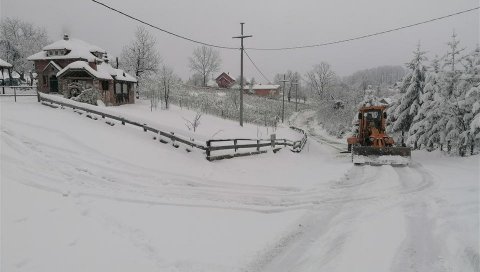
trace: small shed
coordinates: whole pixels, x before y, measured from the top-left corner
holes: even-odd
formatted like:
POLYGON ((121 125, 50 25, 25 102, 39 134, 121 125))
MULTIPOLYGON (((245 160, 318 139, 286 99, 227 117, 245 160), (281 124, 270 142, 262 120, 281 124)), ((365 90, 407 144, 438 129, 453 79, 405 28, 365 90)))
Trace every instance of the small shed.
MULTIPOLYGON (((9 63, 1 59, 0 60, 0 71, 2 76, 1 81, 1 85, 4 86, 5 86, 5 81, 4 70, 8 70, 7 71, 9 75, 9 78, 11 78, 11 70, 13 66, 9 63)), ((2 89, 2 93, 5 94, 5 91, 3 86, 2 89)), ((11 85, 11 80, 10 83, 11 85)))
POLYGON ((234 79, 228 74, 224 72, 218 76, 215 80, 219 88, 229 88, 235 83, 235 79, 234 79))

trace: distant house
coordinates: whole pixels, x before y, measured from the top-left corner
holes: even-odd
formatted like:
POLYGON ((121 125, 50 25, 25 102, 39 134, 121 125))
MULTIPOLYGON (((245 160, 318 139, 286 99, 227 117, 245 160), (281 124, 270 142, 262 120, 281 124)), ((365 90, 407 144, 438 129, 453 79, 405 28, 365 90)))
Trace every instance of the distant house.
POLYGON ((279 95, 279 91, 280 85, 276 85, 266 84, 267 85, 259 84, 255 84, 252 86, 248 85, 244 86, 244 92, 248 92, 259 96, 274 96, 279 95))
POLYGON ((235 83, 235 79, 234 79, 227 74, 227 73, 224 72, 218 76, 215 80, 219 88, 229 88, 235 83))
POLYGON ((137 80, 122 70, 113 68, 109 63, 106 51, 98 46, 92 45, 77 39, 71 39, 66 34, 63 39, 53 43, 44 47, 42 51, 28 57, 28 60, 34 61, 38 82, 37 87, 39 91, 46 93, 56 92, 65 93, 70 93, 72 88, 79 89, 93 88, 99 91, 100 97, 106 105, 118 105, 128 103, 134 103, 135 83, 137 80))

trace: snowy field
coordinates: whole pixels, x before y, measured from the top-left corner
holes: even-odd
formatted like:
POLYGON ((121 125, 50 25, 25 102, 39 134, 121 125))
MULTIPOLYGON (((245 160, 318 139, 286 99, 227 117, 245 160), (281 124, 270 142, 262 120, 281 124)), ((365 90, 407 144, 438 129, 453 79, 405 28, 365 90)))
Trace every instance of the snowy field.
MULTIPOLYGON (((303 152, 299 154, 288 151, 214 162, 208 162, 200 151, 188 153, 160 143, 140 129, 129 126, 108 126, 101 120, 92 120, 67 109, 53 109, 37 103, 34 97, 23 97, 13 104, 13 98, 1 97, 1 271, 479 271, 479 156, 464 158, 449 157, 439 153, 413 152, 413 161, 409 167, 374 166, 352 166, 349 155, 338 153, 343 143, 324 135, 312 125, 309 114, 294 116, 290 121, 313 132, 303 152)), ((156 127, 164 126, 179 132, 190 133, 182 121, 195 113, 178 109, 148 113, 145 101, 136 104, 107 109, 147 121, 156 127)), ((257 137, 259 131, 267 138, 266 128, 249 125, 242 129, 234 122, 205 115, 195 138, 211 138, 216 132, 219 137, 257 137)), ((288 138, 300 136, 286 128, 280 128, 276 133, 288 138)))

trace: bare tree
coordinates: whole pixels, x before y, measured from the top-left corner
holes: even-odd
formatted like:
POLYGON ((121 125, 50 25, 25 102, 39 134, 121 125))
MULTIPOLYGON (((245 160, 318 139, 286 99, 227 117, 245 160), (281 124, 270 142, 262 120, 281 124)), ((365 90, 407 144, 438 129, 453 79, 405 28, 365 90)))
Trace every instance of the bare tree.
POLYGON ((190 69, 198 74, 202 75, 203 79, 203 86, 207 86, 207 79, 209 78, 210 74, 218 71, 220 67, 221 61, 219 51, 215 50, 210 47, 205 46, 201 46, 196 48, 193 52, 193 56, 189 58, 190 64, 190 69))
POLYGON ((198 112, 197 112, 193 119, 191 121, 185 118, 183 118, 186 122, 185 124, 189 130, 193 130, 195 132, 198 127, 200 124, 200 120, 202 116, 202 113, 198 112))
POLYGON ((13 69, 19 73, 21 79, 25 79, 25 73, 30 72, 31 85, 33 82, 33 77, 31 73, 33 66, 27 59, 27 57, 41 50, 49 42, 47 33, 45 29, 40 27, 36 27, 31 23, 20 20, 16 18, 5 18, 0 23, 0 58, 5 60, 13 65, 13 69))
POLYGON ((162 90, 159 83, 159 76, 157 75, 151 74, 144 77, 142 81, 142 87, 144 90, 146 96, 150 101, 150 106, 152 112, 154 108, 156 110, 160 101, 161 93, 162 90))
POLYGON ((170 93, 171 89, 181 82, 181 79, 175 74, 174 73, 173 69, 165 65, 164 65, 160 68, 159 73, 159 79, 160 87, 162 90, 162 97, 165 103, 165 108, 168 109, 169 107, 169 103, 170 93))
POLYGON ((203 76, 197 73, 195 73, 187 80, 186 84, 188 85, 195 86, 201 86, 203 83, 203 76))
POLYGON ((322 98, 325 96, 327 91, 333 86, 336 76, 331 68, 330 64, 322 61, 319 65, 315 65, 313 69, 306 74, 307 82, 310 88, 322 98))
POLYGON ((123 48, 121 56, 121 63, 123 68, 128 71, 134 73, 138 80, 148 75, 156 72, 161 62, 160 56, 156 49, 156 39, 147 31, 145 27, 139 26, 135 33, 135 39, 128 45, 123 48))

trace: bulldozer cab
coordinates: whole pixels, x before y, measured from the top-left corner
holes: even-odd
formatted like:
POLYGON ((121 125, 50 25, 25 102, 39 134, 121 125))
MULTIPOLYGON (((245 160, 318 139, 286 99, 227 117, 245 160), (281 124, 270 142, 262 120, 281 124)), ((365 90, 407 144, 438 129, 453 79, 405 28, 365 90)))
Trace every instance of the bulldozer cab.
POLYGON ((359 110, 358 120, 359 124, 359 139, 367 139, 373 134, 381 134, 385 132, 386 120, 386 114, 384 106, 374 106, 370 107, 365 107, 359 110))

